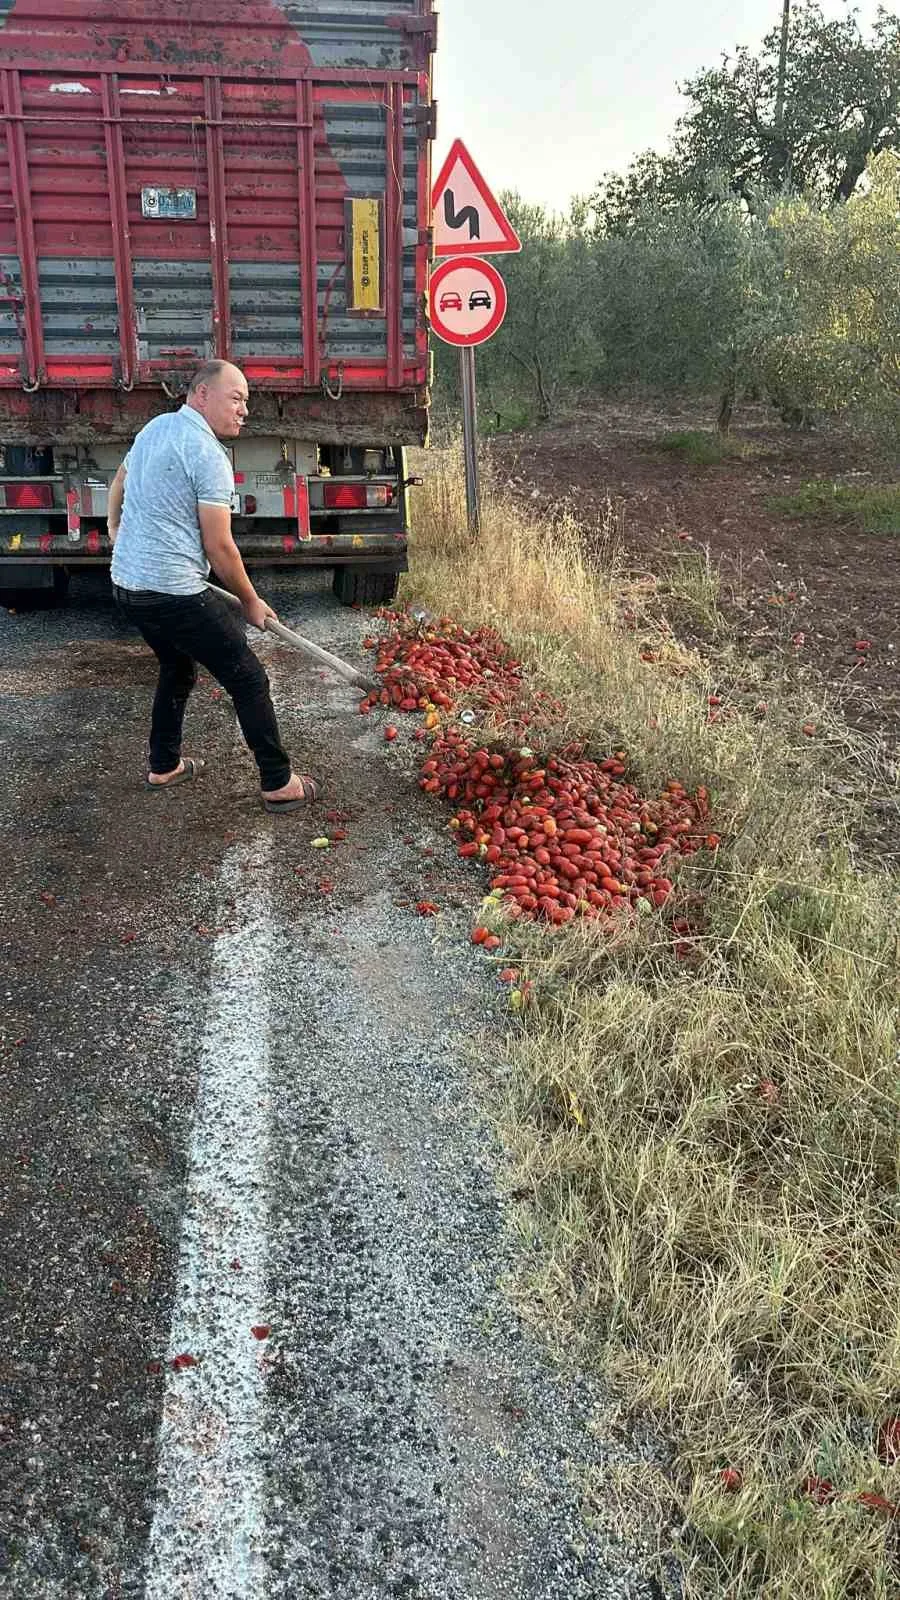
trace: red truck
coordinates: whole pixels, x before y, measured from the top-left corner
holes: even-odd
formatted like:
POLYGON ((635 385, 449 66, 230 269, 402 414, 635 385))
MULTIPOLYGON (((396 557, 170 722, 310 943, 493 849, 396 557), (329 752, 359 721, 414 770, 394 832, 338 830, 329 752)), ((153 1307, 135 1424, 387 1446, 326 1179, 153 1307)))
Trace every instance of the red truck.
POLYGON ((234 448, 234 534, 247 561, 333 566, 335 591, 342 602, 389 600, 407 563, 408 502, 405 446, 425 443, 430 379, 426 298, 430 251, 430 156, 434 127, 431 73, 436 21, 430 0, 47 0, 0 0, 0 91, 4 132, 0 154, 0 591, 65 584, 72 568, 107 564, 106 489, 136 431, 156 413, 179 405, 193 370, 207 357, 227 357, 244 369, 251 391, 250 419, 234 448))

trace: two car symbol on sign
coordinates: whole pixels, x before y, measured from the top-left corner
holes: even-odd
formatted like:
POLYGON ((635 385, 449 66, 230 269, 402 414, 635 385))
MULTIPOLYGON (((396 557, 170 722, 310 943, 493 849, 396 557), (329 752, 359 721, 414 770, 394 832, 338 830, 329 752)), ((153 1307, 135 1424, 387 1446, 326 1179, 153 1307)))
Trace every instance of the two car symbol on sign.
MULTIPOLYGON (((468 310, 483 309, 491 310, 493 304, 489 293, 485 290, 473 290, 470 294, 468 300, 468 310)), ((463 299, 457 292, 449 291, 441 295, 439 301, 439 308, 441 312, 452 310, 463 311, 463 299)))

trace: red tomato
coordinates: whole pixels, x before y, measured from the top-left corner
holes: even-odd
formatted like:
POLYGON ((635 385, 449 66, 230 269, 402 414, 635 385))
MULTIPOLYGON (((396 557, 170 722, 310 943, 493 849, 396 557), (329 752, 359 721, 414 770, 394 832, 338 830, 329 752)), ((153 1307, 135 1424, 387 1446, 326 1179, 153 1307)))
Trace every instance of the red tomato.
POLYGON ((800 1486, 801 1494, 813 1500, 815 1504, 824 1505, 831 1503, 837 1497, 837 1491, 832 1481, 817 1475, 811 1475, 804 1479, 800 1486))
POLYGON ((864 1491, 856 1496, 857 1501, 869 1509, 879 1511, 892 1518, 900 1517, 900 1506, 889 1500, 880 1494, 873 1492, 864 1491))

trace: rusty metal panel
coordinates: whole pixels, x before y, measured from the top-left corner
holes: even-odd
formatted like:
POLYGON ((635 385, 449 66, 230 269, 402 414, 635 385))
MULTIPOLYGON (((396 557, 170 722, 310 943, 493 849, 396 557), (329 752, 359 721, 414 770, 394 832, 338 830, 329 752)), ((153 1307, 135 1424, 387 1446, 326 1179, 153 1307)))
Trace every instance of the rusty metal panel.
POLYGON ((316 66, 335 68, 355 67, 370 70, 408 71, 415 66, 414 44, 415 35, 397 25, 400 19, 415 19, 420 10, 415 0, 361 0, 355 4, 346 0, 283 0, 284 13, 302 37, 316 66))
POLYGON ((139 363, 162 362, 178 368, 185 362, 195 365, 213 355, 212 306, 212 276, 209 262, 199 260, 167 261, 152 258, 135 257, 133 265, 134 297, 139 363))
POLYGON ((233 353, 239 366, 248 356, 302 359, 301 277, 298 262, 240 261, 232 259, 230 270, 233 353))
POLYGON ((24 302, 21 275, 21 265, 17 255, 0 256, 0 363, 7 357, 17 363, 21 355, 25 337, 23 316, 24 302))
MULTIPOLYGON (((316 392, 271 388, 253 389, 250 417, 241 438, 291 437, 326 444, 422 444, 428 434, 427 392, 346 389, 339 404, 316 392)), ((9 387, 0 396, 3 442, 43 449, 52 444, 67 447, 122 445, 122 454, 141 426, 170 405, 159 387, 136 387, 133 392, 95 386, 75 391, 58 386, 42 388, 32 395, 9 387)))
POLYGON ((435 36, 431 2, 420 0, 189 0, 160 0, 151 8, 125 0, 85 0, 75 5, 43 0, 0 0, 0 32, 10 33, 21 56, 64 70, 76 61, 105 62, 114 55, 119 62, 149 60, 159 67, 188 69, 213 62, 226 75, 240 69, 256 74, 285 75, 297 64, 328 70, 414 72, 424 65, 435 36))
POLYGON ((423 308, 428 266, 428 208, 431 0, 192 0, 187 30, 183 0, 156 0, 150 11, 133 0, 0 0, 0 389, 176 387, 203 356, 226 353, 245 365, 252 384, 291 393, 301 390, 407 392, 418 411, 426 383, 427 350, 423 308), (384 215, 384 305, 359 318, 346 301, 345 203, 353 196, 378 198, 384 215))
POLYGON ((82 352, 91 357, 113 357, 118 351, 118 314, 114 266, 113 261, 77 262, 41 257, 37 261, 44 329, 44 345, 48 358, 82 352))

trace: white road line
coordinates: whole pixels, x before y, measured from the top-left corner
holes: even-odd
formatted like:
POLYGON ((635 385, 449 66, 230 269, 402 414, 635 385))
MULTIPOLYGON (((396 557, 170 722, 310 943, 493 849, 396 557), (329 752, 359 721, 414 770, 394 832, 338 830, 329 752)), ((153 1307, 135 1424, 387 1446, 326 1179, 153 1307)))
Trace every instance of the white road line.
POLYGON ((156 1503, 145 1563, 145 1600, 258 1600, 266 1587, 261 1551, 263 1527, 262 1500, 263 1359, 266 1346, 250 1331, 264 1323, 267 1213, 269 975, 272 958, 271 849, 266 837, 250 851, 235 846, 224 858, 219 886, 220 919, 228 925, 214 943, 195 1117, 189 1155, 179 1260, 160 1427, 156 1503), (195 1357, 197 1364, 174 1369, 171 1362, 180 1354, 195 1357))

